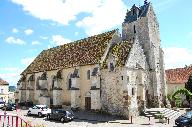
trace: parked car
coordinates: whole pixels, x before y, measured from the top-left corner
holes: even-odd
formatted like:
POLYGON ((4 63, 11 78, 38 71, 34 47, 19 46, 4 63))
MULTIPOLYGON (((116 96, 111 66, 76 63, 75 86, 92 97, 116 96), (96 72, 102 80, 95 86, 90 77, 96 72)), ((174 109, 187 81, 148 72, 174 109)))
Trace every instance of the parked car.
POLYGON ((5 105, 5 102, 0 102, 0 109, 4 107, 3 106, 5 105))
POLYGON ((180 116, 175 120, 175 124, 178 126, 185 127, 192 127, 192 111, 190 111, 180 116))
POLYGON ((11 111, 15 110, 15 107, 8 103, 6 104, 2 107, 2 110, 11 111))
POLYGON ((49 112, 47 115, 47 119, 51 119, 56 120, 63 122, 65 122, 72 121, 74 118, 74 114, 72 112, 64 110, 65 109, 52 109, 50 114, 49 112))
POLYGON ((27 115, 38 115, 40 117, 45 116, 48 114, 46 113, 51 113, 51 109, 50 109, 45 105, 36 105, 31 108, 29 108, 27 115))
POLYGON ((14 103, 10 103, 10 105, 14 108, 12 109, 16 110, 16 104, 14 103))

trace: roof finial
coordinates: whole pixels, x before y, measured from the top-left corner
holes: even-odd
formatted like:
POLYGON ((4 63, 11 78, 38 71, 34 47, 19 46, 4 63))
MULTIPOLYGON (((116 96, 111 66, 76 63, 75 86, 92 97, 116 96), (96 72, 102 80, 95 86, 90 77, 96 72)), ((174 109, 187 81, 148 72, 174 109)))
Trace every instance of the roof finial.
POLYGON ((148 3, 147 0, 144 0, 144 5, 146 5, 148 3))

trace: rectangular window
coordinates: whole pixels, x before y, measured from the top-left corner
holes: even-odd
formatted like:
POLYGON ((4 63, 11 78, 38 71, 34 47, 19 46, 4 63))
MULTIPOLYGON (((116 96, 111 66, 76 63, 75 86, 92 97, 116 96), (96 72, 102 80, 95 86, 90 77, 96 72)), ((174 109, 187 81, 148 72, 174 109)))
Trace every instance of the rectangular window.
POLYGON ((72 83, 71 79, 69 79, 68 83, 69 89, 71 89, 72 83))
POLYGON ((3 93, 3 89, 1 89, 1 93, 3 93))
POLYGON ((132 88, 132 96, 136 95, 135 94, 135 88, 132 88))
POLYGON ((122 81, 123 80, 123 76, 121 76, 122 81))
POLYGON ((89 81, 90 77, 90 70, 88 70, 87 73, 87 78, 89 81))

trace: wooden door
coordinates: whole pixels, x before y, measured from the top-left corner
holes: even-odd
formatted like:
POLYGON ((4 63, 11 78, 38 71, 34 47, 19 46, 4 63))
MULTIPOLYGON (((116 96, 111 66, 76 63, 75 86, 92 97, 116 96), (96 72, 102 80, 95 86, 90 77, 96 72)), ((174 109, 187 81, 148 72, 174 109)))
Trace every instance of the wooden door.
POLYGON ((90 110, 91 108, 91 97, 85 97, 85 108, 86 110, 90 110))

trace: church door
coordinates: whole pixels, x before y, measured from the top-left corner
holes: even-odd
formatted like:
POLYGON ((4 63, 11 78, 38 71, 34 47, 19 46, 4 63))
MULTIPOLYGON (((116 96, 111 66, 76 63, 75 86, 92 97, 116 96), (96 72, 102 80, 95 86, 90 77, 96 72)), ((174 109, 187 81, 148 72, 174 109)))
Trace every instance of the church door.
POLYGON ((91 97, 85 97, 85 108, 86 110, 90 110, 91 108, 91 97))

